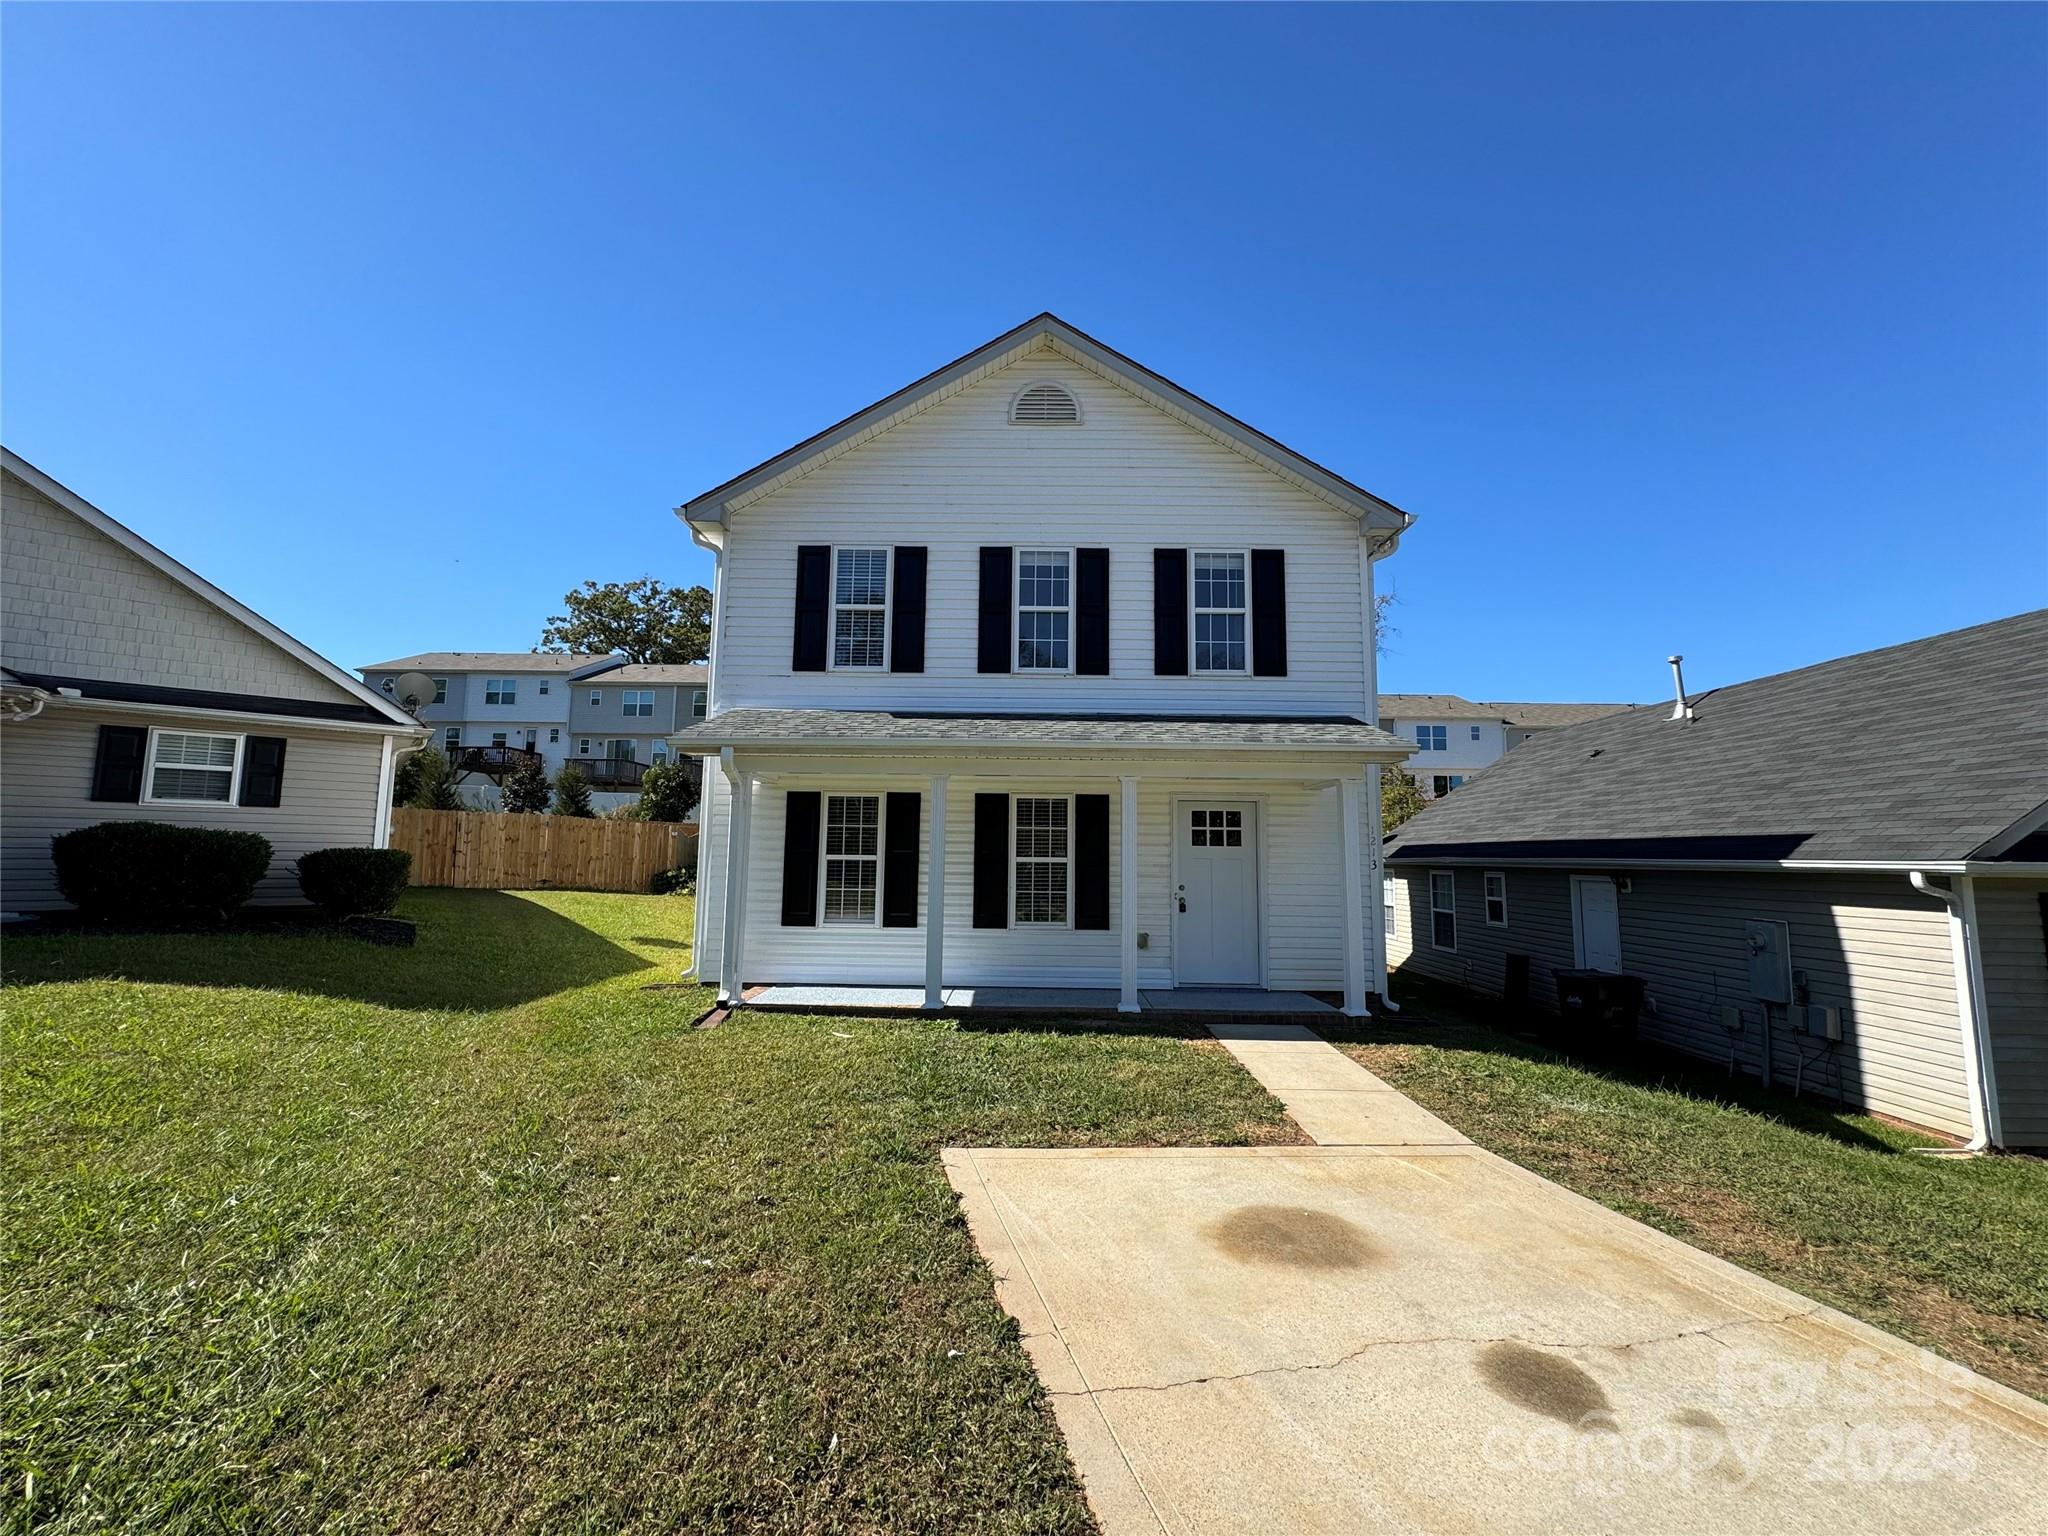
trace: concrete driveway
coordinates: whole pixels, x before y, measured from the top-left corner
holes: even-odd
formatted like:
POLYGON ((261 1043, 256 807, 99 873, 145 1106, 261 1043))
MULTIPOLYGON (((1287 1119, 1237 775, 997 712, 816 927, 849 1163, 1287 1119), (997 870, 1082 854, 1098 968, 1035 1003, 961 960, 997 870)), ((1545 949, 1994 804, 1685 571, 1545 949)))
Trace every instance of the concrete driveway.
POLYGON ((1104 1531, 1653 1531, 1657 1532, 2038 1531, 2048 1527, 2048 1407, 1584 1200, 1478 1148, 1306 1031, 1244 1032, 1229 1045, 1329 1145, 1203 1150, 947 1150, 945 1167, 1047 1389, 1104 1531))

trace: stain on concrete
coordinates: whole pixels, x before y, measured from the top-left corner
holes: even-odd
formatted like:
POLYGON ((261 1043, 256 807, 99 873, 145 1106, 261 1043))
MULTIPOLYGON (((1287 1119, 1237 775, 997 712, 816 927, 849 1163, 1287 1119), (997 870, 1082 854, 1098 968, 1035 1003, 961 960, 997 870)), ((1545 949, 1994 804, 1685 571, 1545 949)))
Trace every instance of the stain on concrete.
POLYGON ((1289 1206, 1255 1205, 1238 1208, 1201 1229, 1204 1236, 1229 1257, 1244 1262, 1326 1271, 1365 1268, 1384 1262, 1382 1251, 1359 1226, 1334 1214, 1289 1206))
POLYGON ((1514 1404, 1576 1427, 1614 1431, 1612 1404, 1598 1381, 1582 1368, 1564 1357, 1512 1342, 1500 1342, 1486 1346, 1479 1354, 1479 1368, 1483 1379, 1497 1395, 1514 1404))
POLYGON ((1725 1435, 1726 1427, 1716 1415, 1702 1408, 1693 1407, 1681 1410, 1671 1416, 1671 1422, 1682 1427, 1725 1435))

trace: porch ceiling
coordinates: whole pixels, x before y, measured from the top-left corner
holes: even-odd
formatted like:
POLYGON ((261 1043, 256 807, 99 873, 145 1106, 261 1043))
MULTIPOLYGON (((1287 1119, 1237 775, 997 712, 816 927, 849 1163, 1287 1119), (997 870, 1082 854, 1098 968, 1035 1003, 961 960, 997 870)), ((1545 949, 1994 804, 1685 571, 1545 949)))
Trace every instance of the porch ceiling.
POLYGON ((726 747, 782 750, 1071 752, 1076 749, 1194 752, 1235 750, 1317 752, 1400 761, 1413 751, 1413 745, 1354 716, 1091 714, 955 714, 934 712, 743 708, 725 711, 676 733, 672 740, 684 748, 710 752, 726 747))

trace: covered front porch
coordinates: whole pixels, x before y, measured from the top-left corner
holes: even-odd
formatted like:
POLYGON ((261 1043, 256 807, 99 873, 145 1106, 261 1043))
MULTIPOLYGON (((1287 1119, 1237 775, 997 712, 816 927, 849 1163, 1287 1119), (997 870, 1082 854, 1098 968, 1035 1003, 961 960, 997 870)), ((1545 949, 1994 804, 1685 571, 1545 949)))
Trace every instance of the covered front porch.
POLYGON ((1363 1016, 1385 980, 1379 905, 1377 770, 1410 749, 1358 719, 966 718, 764 710, 729 712, 677 736, 679 748, 721 747, 707 778, 697 969, 729 1006, 861 1011, 1097 1013, 1284 1018, 1363 1016))

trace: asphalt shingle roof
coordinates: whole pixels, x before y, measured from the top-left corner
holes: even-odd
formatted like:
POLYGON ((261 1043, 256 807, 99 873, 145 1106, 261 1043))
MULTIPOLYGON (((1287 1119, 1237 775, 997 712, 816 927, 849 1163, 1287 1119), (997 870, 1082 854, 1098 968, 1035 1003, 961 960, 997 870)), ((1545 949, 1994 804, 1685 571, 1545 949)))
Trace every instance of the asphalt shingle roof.
POLYGON ((1673 858, 1899 862, 1960 860, 2048 801, 2048 608, 1693 696, 1693 720, 1672 721, 1669 707, 1647 706, 1537 736, 1403 825, 1388 844, 1389 859, 1422 863, 1434 858, 1673 858))
POLYGON ((1618 703, 1537 703, 1474 701, 1450 694, 1380 694, 1379 703, 1380 717, 1398 722, 1470 720, 1500 722, 1524 728, 1548 728, 1571 724, 1637 707, 1618 703))
POLYGON ((679 745, 704 747, 842 743, 850 747, 899 745, 905 748, 977 746, 1031 748, 1090 746, 1192 749, 1246 747, 1281 747, 1311 750, 1412 752, 1413 745, 1351 716, 1306 717, 960 714, 744 708, 725 711, 675 735, 679 745))
POLYGON ((700 684, 705 682, 708 668, 703 664, 641 664, 627 663, 604 671, 590 679, 591 683, 609 686, 623 684, 700 684))
POLYGON ((357 670, 364 672, 419 670, 436 670, 453 672, 497 670, 526 673, 554 673, 571 672, 612 658, 599 654, 569 654, 526 652, 505 653, 485 652, 419 653, 421 654, 365 665, 357 670))

